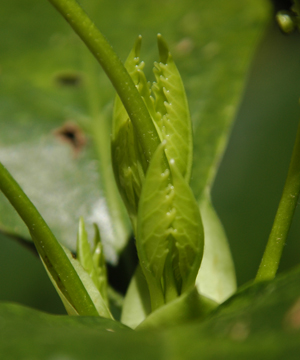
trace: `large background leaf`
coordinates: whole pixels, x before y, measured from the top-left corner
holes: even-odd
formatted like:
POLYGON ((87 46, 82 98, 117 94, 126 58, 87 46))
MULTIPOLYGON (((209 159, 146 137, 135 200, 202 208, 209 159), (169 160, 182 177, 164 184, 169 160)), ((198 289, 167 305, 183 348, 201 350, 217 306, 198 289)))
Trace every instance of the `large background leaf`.
MULTIPOLYGON (((117 254, 124 246, 128 232, 119 200, 109 200, 115 190, 108 191, 110 184, 107 166, 109 150, 107 132, 102 128, 97 132, 90 124, 90 117, 102 117, 99 121, 108 121, 104 108, 113 99, 113 88, 77 38, 46 1, 42 2, 14 0, 1 5, 1 101, 1 113, 0 158, 21 184, 45 217, 53 231, 63 243, 74 249, 77 218, 82 214, 88 223, 98 221, 102 231, 107 257, 110 262, 116 262, 117 254), (60 142, 53 132, 69 121, 78 124, 87 137, 87 145, 76 154, 67 143, 60 142), (80 77, 78 85, 57 85, 63 76, 71 78, 75 75, 80 77), (101 145, 104 158, 99 162, 98 151, 101 145), (92 85, 90 78, 97 79, 92 85), (104 200, 104 192, 108 199, 104 200), (96 136, 97 142, 92 143, 96 136)), ((196 195, 200 196, 203 188, 214 171, 216 161, 222 151, 220 144, 225 141, 242 88, 245 74, 265 17, 266 3, 259 1, 248 1, 243 3, 232 1, 224 3, 219 0, 209 2, 181 1, 161 3, 132 0, 126 3, 116 0, 99 4, 89 0, 84 0, 82 4, 109 39, 120 56, 124 58, 139 33, 144 35, 144 58, 154 60, 156 33, 161 32, 169 42, 186 87, 195 129, 195 164, 192 185, 196 195)), ((28 237, 26 230, 7 203, 2 198, 0 224, 4 231, 28 237)))
MULTIPOLYGON (((237 117, 230 141, 216 179, 212 193, 212 198, 229 238, 237 273, 238 283, 242 284, 255 276, 271 229, 286 177, 300 115, 299 99, 300 91, 300 38, 299 31, 289 36, 282 34, 275 23, 270 27, 259 48, 252 66, 247 87, 237 117)), ((300 209, 298 205, 287 242, 284 249, 279 271, 286 270, 299 263, 300 240, 300 209)))
POLYGON ((300 268, 288 274, 284 275, 273 281, 259 284, 247 289, 231 298, 225 303, 205 322, 189 324, 181 327, 164 330, 135 332, 111 320, 94 317, 71 317, 50 315, 15 305, 7 304, 0 304, 0 324, 1 328, 0 347, 0 353, 7 359, 97 359, 109 360, 120 359, 162 359, 166 360, 183 359, 187 360, 198 359, 254 359, 295 359, 299 358, 300 342, 300 326, 299 317, 300 307, 299 296, 300 268))
MULTIPOLYGON (((71 249, 75 249, 77 222, 80 215, 85 217, 87 224, 97 220, 101 229, 108 261, 115 263, 128 238, 127 221, 118 200, 112 199, 116 194, 109 167, 106 171, 110 153, 107 132, 104 128, 110 124, 110 103, 114 96, 114 91, 102 71, 67 25, 45 0, 41 2, 13 0, 1 3, 0 34, 1 61, 0 86, 0 157, 38 207, 59 239, 71 249), (75 156, 73 147, 54 136, 54 131, 68 121, 78 124, 87 137, 87 145, 75 156), (90 127, 90 119, 98 116, 107 120, 103 127, 97 129, 90 127), (78 86, 59 85, 58 79, 66 78, 73 79, 80 78, 78 86), (102 196, 109 193, 108 202, 102 196), (100 147, 103 158, 99 158, 100 147)), ((201 196, 204 185, 211 182, 224 147, 252 54, 265 22, 267 2, 247 1, 242 4, 236 0, 225 3, 219 0, 209 2, 195 1, 143 2, 139 0, 131 0, 125 3, 117 0, 101 3, 90 0, 82 0, 82 4, 107 36, 121 58, 125 59, 139 32, 143 35, 142 57, 149 64, 158 59, 156 47, 156 33, 161 32, 168 42, 186 88, 195 130, 195 166, 193 171, 192 186, 197 198, 201 196)), ((35 271, 28 271, 30 260, 21 248, 9 247, 6 238, 1 238, 2 253, 5 261, 1 280, 10 295, 6 296, 4 290, 0 295, 1 299, 22 299, 21 291, 25 284, 21 276, 28 277, 28 283, 32 285, 35 271), (11 274, 20 267, 23 256, 29 262, 12 281, 11 274), (7 257, 19 256, 17 267, 7 257)), ((0 201, 0 226, 4 231, 28 238, 28 232, 4 198, 0 201)), ((48 284, 46 278, 40 277, 38 287, 30 287, 27 303, 38 304, 40 286, 48 284)), ((48 303, 47 309, 52 309, 54 300, 48 303)), ((47 287, 46 293, 50 296, 51 288, 47 287)), ((145 69, 151 75, 151 66, 145 69)))

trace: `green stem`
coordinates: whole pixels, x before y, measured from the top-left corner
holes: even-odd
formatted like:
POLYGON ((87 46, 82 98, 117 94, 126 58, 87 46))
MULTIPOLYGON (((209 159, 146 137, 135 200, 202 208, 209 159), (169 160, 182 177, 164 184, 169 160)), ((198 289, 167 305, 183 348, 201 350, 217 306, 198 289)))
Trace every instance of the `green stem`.
POLYGON ((45 264, 55 271, 56 277, 61 283, 61 290, 65 296, 71 303, 77 311, 79 315, 99 316, 95 306, 63 249, 53 234, 44 220, 35 207, 5 167, 0 162, 0 189, 4 194, 18 213, 27 226, 37 249, 45 264))
POLYGON ((270 280, 275 277, 279 264, 283 249, 285 244, 299 196, 300 188, 300 123, 299 123, 294 147, 290 164, 286 181, 284 187, 283 192, 275 218, 265 251, 255 280, 256 282, 266 280, 270 280))
POLYGON ((129 220, 127 223, 123 220, 126 219, 126 210, 124 206, 115 181, 112 165, 110 142, 111 127, 105 112, 101 113, 99 97, 99 84, 95 75, 97 72, 98 65, 90 55, 85 52, 84 63, 85 72, 88 74, 87 89, 87 96, 91 117, 91 124, 90 126, 93 143, 99 162, 99 166, 103 188, 109 211, 112 213, 114 220, 114 229, 115 239, 118 240, 115 244, 117 252, 123 249, 129 236, 129 220))
POLYGON ((122 63, 110 45, 88 16, 75 0, 48 0, 61 14, 64 17, 94 55, 106 73, 116 90, 121 99, 126 110, 137 132, 139 139, 148 162, 150 162, 152 156, 160 142, 157 132, 147 109, 130 76, 122 63))

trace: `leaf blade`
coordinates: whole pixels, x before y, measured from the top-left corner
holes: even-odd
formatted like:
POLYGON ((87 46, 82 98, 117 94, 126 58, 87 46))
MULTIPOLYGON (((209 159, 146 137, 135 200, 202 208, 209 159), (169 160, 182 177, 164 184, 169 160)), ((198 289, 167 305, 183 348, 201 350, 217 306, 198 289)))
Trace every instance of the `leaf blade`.
POLYGON ((165 140, 157 150, 150 163, 144 183, 140 200, 138 216, 137 248, 140 262, 149 286, 153 309, 162 305, 164 295, 168 302, 194 285, 202 258, 204 242, 202 222, 197 204, 189 187, 177 168, 174 161, 170 161, 170 169, 165 169, 163 161, 165 140), (164 290, 161 282, 164 275, 164 290), (157 296, 158 302, 154 304, 157 296), (188 218, 185 213, 188 212, 188 218))
POLYGON ((160 58, 160 62, 155 64, 154 72, 156 80, 152 87, 156 99, 154 105, 161 118, 158 125, 160 127, 161 139, 167 139, 166 148, 166 153, 168 160, 174 159, 180 172, 185 179, 189 182, 191 172, 193 151, 192 130, 188 103, 183 83, 181 77, 166 43, 160 34, 157 37, 160 58))

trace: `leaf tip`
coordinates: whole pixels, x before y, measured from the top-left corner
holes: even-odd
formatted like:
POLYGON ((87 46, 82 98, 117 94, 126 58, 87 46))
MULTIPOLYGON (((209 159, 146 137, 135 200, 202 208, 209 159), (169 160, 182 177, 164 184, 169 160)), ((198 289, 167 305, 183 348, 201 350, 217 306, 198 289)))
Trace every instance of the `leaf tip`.
POLYGON ((135 57, 140 57, 140 53, 142 41, 142 37, 143 36, 139 35, 136 40, 133 48, 134 53, 135 57))
POLYGON ((161 34, 157 34, 157 38, 158 48, 160 58, 160 62, 167 64, 168 60, 168 59, 170 55, 169 49, 166 42, 163 38, 161 34))

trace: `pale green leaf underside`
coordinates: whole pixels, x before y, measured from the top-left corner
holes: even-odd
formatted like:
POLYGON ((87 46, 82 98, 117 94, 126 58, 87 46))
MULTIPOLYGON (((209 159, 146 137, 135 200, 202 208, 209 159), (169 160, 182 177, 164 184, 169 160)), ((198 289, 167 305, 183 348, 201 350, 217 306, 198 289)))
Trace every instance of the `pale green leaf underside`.
POLYGON ((204 230, 205 244, 203 257, 200 270, 197 276, 196 283, 199 292, 219 303, 223 302, 236 291, 236 279, 233 261, 225 232, 220 221, 211 204, 209 196, 206 195, 200 203, 200 211, 204 226, 204 230))
POLYGON ((169 328, 195 321, 200 321, 206 317, 212 310, 216 308, 217 303, 200 295, 195 287, 191 289, 173 301, 153 312, 135 329, 141 330, 165 328, 169 328))
POLYGON ((138 266, 128 288, 122 309, 121 322, 130 327, 134 329, 151 313, 151 304, 149 291, 146 279, 140 266, 138 266))

